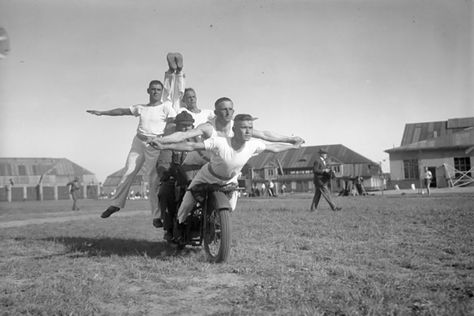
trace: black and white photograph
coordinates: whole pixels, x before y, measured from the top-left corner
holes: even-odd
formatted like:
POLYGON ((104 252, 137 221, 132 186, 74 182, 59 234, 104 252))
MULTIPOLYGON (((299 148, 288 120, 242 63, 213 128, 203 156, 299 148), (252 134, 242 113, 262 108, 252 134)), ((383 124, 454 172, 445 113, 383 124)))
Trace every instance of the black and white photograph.
POLYGON ((467 0, 0 0, 0 315, 474 315, 474 1, 467 0))

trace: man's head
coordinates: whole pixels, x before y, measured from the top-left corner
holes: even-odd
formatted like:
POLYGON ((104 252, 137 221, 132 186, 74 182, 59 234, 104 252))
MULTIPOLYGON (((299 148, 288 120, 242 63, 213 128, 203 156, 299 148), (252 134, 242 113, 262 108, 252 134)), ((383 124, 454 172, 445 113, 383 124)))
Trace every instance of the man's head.
POLYGON ((176 131, 185 131, 189 130, 193 128, 194 120, 194 118, 188 112, 184 111, 177 115, 174 122, 175 122, 176 126, 176 131))
POLYGON ((322 158, 326 159, 327 157, 327 152, 325 150, 321 149, 319 150, 319 154, 322 158))
POLYGON ((185 106, 188 110, 192 110, 197 108, 197 98, 195 90, 192 88, 186 88, 182 99, 185 106))
POLYGON ((257 119, 253 117, 249 114, 239 114, 235 116, 234 121, 233 129, 234 135, 235 138, 242 141, 249 141, 253 134, 253 121, 257 119))
POLYGON ((215 108, 214 112, 216 116, 216 119, 222 122, 230 122, 232 119, 234 111, 233 107, 233 103, 231 99, 226 97, 223 97, 216 100, 215 104, 215 108))
POLYGON ((154 102, 161 101, 162 94, 163 90, 163 84, 158 80, 152 80, 149 84, 147 91, 150 97, 150 102, 154 102))

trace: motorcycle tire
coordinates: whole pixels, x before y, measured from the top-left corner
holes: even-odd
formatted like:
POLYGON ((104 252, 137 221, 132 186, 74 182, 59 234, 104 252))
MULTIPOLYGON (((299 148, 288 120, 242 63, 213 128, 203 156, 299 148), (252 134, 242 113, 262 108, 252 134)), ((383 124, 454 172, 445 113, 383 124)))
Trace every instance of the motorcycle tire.
POLYGON ((229 255, 230 250, 231 234, 230 217, 228 209, 222 209, 220 210, 212 209, 207 216, 208 216, 206 224, 206 232, 204 238, 204 247, 208 261, 212 263, 221 263, 226 261, 229 255))

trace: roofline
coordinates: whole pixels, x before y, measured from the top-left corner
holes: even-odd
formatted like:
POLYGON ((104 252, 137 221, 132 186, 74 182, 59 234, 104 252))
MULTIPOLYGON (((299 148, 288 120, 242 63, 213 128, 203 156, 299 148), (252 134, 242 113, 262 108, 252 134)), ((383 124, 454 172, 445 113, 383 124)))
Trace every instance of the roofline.
POLYGON ((385 150, 384 152, 388 153, 395 152, 414 151, 431 151, 435 150, 452 149, 460 149, 458 150, 466 149, 470 148, 474 146, 474 144, 470 145, 466 145, 448 146, 432 147, 416 148, 412 148, 398 147, 390 149, 385 150))

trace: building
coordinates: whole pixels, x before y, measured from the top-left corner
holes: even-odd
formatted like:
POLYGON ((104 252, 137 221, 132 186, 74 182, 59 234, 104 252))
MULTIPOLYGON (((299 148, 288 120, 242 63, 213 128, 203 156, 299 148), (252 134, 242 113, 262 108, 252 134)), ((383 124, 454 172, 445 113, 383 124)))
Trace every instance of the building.
MULTIPOLYGON (((134 178, 132 185, 130 189, 130 193, 131 197, 144 197, 148 196, 149 186, 148 175, 145 174, 145 169, 141 168, 140 170, 134 178)), ((102 187, 102 193, 108 196, 112 196, 119 182, 126 170, 125 167, 109 175, 106 179, 102 187)))
POLYGON ((383 178, 381 172, 381 166, 377 163, 357 153, 341 144, 332 144, 334 145, 312 146, 303 147, 278 153, 264 152, 256 156, 251 158, 246 166, 242 171, 242 176, 239 182, 239 186, 244 187, 250 193, 252 186, 258 186, 271 180, 277 184, 278 191, 284 183, 287 187, 287 191, 300 192, 305 192, 314 191, 313 176, 313 166, 314 162, 319 156, 319 151, 322 149, 328 152, 329 165, 335 173, 336 177, 331 182, 331 191, 336 192, 346 189, 346 185, 350 184, 355 177, 360 176, 364 177, 364 185, 366 189, 371 190, 379 189, 384 186, 383 178))
POLYGON ((80 195, 84 198, 97 198, 99 194, 99 184, 95 175, 91 172, 71 161, 65 158, 0 158, 0 201, 46 200, 69 199, 69 195, 67 183, 77 177, 82 185, 80 195))
POLYGON ((474 181, 473 177, 474 151, 474 117, 448 119, 444 121, 413 123, 406 124, 400 146, 384 151, 389 154, 391 179, 390 185, 402 188, 408 188, 414 185, 418 187, 422 186, 423 167, 427 166, 433 175, 432 186, 439 187, 473 185, 474 181))

